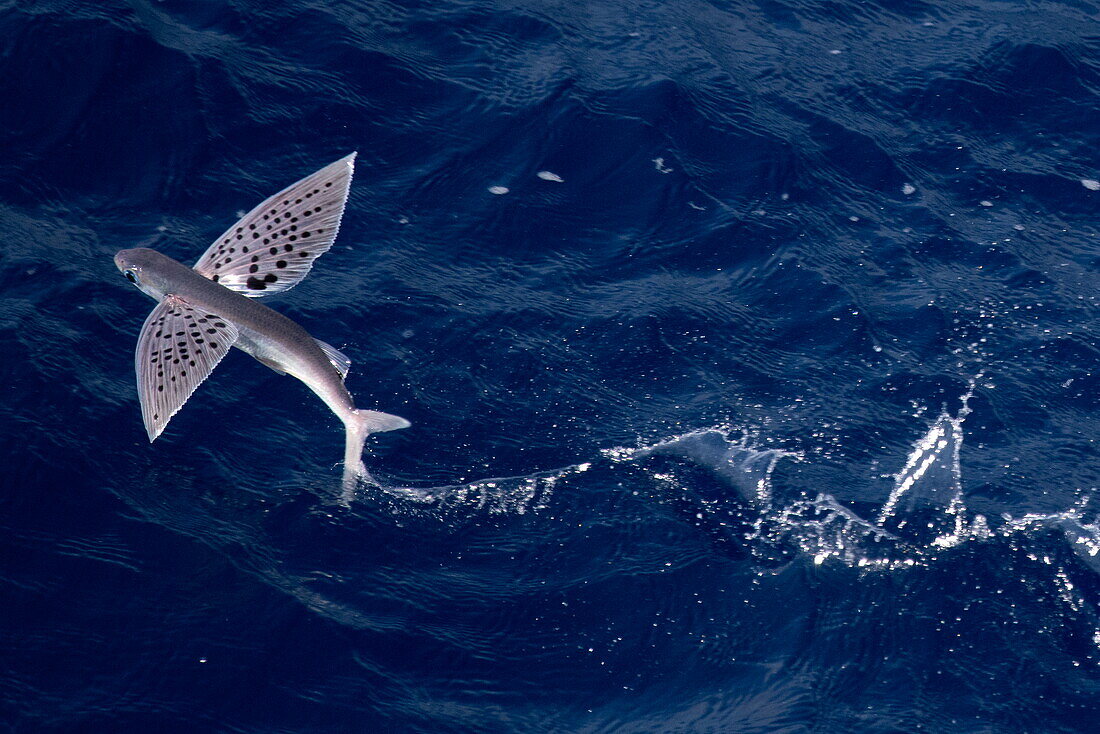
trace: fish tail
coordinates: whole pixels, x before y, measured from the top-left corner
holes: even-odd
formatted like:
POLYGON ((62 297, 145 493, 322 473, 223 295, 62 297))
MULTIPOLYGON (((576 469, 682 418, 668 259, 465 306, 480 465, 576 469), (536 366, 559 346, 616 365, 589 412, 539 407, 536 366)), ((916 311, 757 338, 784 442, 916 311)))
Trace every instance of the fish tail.
POLYGON ((357 482, 361 478, 370 481, 370 476, 361 460, 361 456, 367 437, 373 433, 403 429, 410 425, 409 421, 399 416, 371 410, 353 410, 345 420, 346 434, 343 486, 343 499, 346 504, 352 499, 357 482))

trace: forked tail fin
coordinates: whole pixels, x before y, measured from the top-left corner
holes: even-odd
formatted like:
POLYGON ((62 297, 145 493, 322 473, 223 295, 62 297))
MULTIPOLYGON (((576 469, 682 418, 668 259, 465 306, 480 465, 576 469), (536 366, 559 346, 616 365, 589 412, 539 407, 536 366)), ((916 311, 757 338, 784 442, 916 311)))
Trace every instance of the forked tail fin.
POLYGON ((343 484, 343 500, 346 504, 352 499, 357 481, 361 477, 370 478, 361 460, 361 456, 367 437, 372 433, 402 429, 411 426, 410 422, 399 416, 371 410, 355 410, 345 422, 346 432, 343 484))

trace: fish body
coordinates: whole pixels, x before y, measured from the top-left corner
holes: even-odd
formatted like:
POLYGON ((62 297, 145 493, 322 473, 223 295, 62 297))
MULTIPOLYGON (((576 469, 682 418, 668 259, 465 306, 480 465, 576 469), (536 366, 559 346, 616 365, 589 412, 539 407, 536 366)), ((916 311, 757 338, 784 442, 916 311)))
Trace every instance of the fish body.
POLYGON ((298 378, 317 394, 345 425, 345 497, 353 488, 357 477, 366 475, 359 456, 369 433, 408 427, 406 419, 376 411, 358 410, 343 382, 351 362, 335 348, 315 339, 296 322, 253 299, 260 296, 289 289, 307 275, 314 260, 329 248, 335 237, 351 177, 354 154, 307 177, 266 200, 215 241, 193 269, 148 247, 123 250, 115 255, 116 266, 135 286, 159 302, 142 327, 135 359, 139 396, 148 437, 152 442, 231 347, 239 348, 278 372, 298 378))

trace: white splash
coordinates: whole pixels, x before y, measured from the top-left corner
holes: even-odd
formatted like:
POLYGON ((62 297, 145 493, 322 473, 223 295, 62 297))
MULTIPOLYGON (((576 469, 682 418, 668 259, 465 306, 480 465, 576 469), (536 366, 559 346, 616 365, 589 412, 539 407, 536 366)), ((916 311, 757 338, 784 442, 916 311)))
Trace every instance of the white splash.
POLYGON ((647 446, 635 448, 616 448, 604 450, 602 454, 615 462, 631 461, 655 455, 681 456, 714 472, 738 489, 743 498, 763 508, 771 503, 771 475, 778 461, 785 457, 799 458, 795 454, 778 449, 758 449, 751 446, 747 436, 743 435, 736 441, 730 438, 730 430, 722 428, 707 428, 678 436, 647 446))
POLYGON ((835 500, 833 496, 823 493, 812 499, 796 501, 779 511, 773 519, 760 524, 758 534, 772 545, 792 545, 799 553, 812 557, 816 566, 833 558, 853 567, 882 569, 915 566, 916 555, 901 539, 861 517, 835 500))
POLYGON ((1033 532, 1038 529, 1047 528, 1061 531, 1072 549, 1084 563, 1100 574, 1100 516, 1093 518, 1092 522, 1086 522, 1083 517, 1083 509, 1075 507, 1061 512, 1045 514, 1039 513, 1030 513, 1018 518, 1005 516, 1004 534, 1033 532))
POLYGON ((547 170, 541 170, 536 175, 541 179, 547 181, 560 183, 564 183, 564 179, 559 175, 547 170))
POLYGON ((467 483, 427 488, 401 487, 383 487, 385 491, 399 499, 423 506, 428 505, 441 510, 467 509, 486 512, 491 515, 502 514, 519 514, 545 509, 556 486, 564 478, 585 472, 591 467, 591 463, 580 463, 563 468, 520 476, 488 478, 467 483))
MULTIPOLYGON (((973 385, 962 398, 962 406, 955 418, 944 411, 911 450, 903 469, 894 476, 894 486, 882 508, 876 521, 878 525, 900 531, 910 524, 909 516, 919 510, 931 514, 927 527, 934 534, 930 545, 944 548, 956 545, 976 533, 989 532, 982 517, 978 526, 968 528, 961 484, 960 451, 963 441, 962 424, 970 412, 968 402, 974 389, 973 385)), ((909 527, 910 532, 917 531, 916 527, 909 527)), ((918 531, 924 535, 924 527, 918 531)))
POLYGON ((968 518, 961 486, 960 451, 963 440, 962 425, 970 411, 968 403, 974 389, 971 385, 956 416, 943 412, 914 444, 902 468, 895 476, 891 492, 874 519, 865 519, 827 494, 789 498, 775 497, 771 475, 779 459, 787 456, 801 461, 802 456, 778 449, 762 449, 752 446, 747 433, 731 439, 729 428, 707 428, 636 448, 613 448, 602 453, 614 463, 637 462, 653 456, 681 457, 716 474, 738 490, 740 496, 701 497, 674 465, 643 466, 664 492, 689 492, 698 506, 697 517, 745 546, 761 560, 787 558, 792 550, 809 557, 818 566, 833 558, 853 567, 872 569, 908 568, 927 563, 937 551, 949 549, 967 541, 993 537, 986 518, 980 515, 968 518))
MULTIPOLYGON (((895 477, 895 486, 880 513, 878 520, 879 524, 883 524, 895 513, 898 502, 919 481, 923 478, 933 466, 944 464, 944 458, 951 448, 951 453, 957 452, 957 444, 952 443, 956 438, 957 426, 949 415, 942 413, 938 420, 916 444, 904 467, 895 477)), ((957 477, 957 465, 953 456, 946 461, 952 471, 953 479, 957 477)))

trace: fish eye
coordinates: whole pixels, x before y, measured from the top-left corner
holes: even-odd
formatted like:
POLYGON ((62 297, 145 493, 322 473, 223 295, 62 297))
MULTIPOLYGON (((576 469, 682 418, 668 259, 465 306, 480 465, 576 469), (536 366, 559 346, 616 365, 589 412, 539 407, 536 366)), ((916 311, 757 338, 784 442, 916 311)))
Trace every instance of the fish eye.
POLYGON ((131 283, 137 283, 137 278, 133 270, 127 270, 123 272, 125 276, 131 283))

